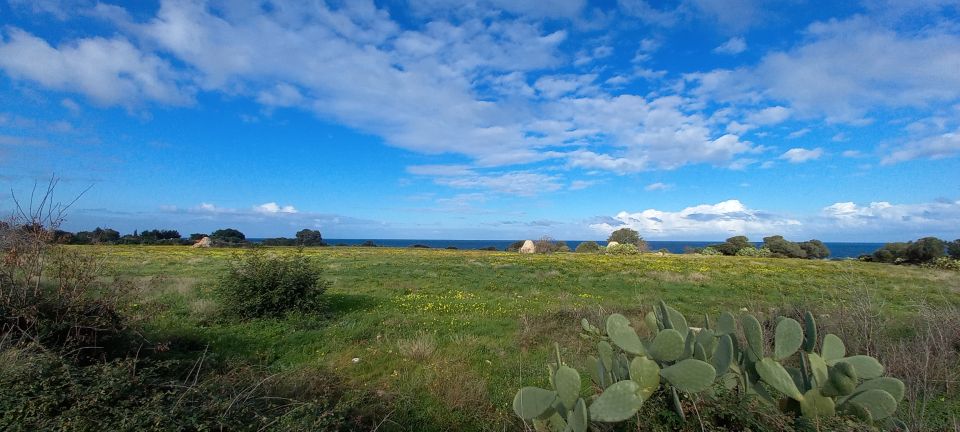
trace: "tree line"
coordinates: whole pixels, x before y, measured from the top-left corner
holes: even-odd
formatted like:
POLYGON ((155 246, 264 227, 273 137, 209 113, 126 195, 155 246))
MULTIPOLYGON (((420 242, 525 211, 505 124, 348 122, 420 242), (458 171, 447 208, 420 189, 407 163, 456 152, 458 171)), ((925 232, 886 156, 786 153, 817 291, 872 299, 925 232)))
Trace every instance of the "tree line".
POLYGON ((899 264, 927 264, 945 258, 960 260, 960 239, 947 241, 934 237, 925 237, 914 241, 904 242, 895 242, 887 243, 882 247, 871 254, 861 256, 859 260, 866 261, 899 264))
MULTIPOLYGON (((60 244, 66 244, 87 245, 92 244, 125 245, 139 244, 144 245, 192 245, 206 237, 210 238, 211 246, 242 246, 250 244, 245 234, 237 229, 231 228, 218 229, 209 234, 203 233, 193 233, 186 237, 182 236, 179 231, 171 229, 134 230, 131 234, 122 235, 119 231, 109 228, 98 227, 91 231, 85 231, 71 232, 58 229, 53 232, 53 241, 60 244)), ((264 239, 261 243, 270 246, 326 246, 319 230, 304 229, 295 233, 293 238, 280 237, 264 239)))

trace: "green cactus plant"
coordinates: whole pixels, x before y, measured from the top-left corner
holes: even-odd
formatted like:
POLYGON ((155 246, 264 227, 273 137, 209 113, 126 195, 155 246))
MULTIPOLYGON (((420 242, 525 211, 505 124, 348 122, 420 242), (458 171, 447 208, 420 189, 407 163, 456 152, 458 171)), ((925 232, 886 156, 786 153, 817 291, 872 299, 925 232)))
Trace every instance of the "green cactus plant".
POLYGON ((765 346, 762 323, 747 313, 740 318, 740 334, 736 315, 724 311, 718 318, 714 329, 705 315, 703 329, 693 329, 679 311, 660 301, 641 321, 652 336, 648 339, 641 338, 628 318, 620 314, 611 314, 601 326, 595 326, 585 319, 581 320, 582 338, 596 340, 597 357, 588 357, 587 363, 592 380, 601 391, 595 396, 585 399, 581 394, 581 376, 575 369, 563 363, 557 346, 555 363, 549 364, 551 389, 524 386, 514 397, 514 411, 521 419, 532 421, 536 430, 586 432, 589 422, 618 422, 634 416, 644 402, 663 389, 680 418, 685 417, 679 393, 702 393, 709 396, 716 385, 738 390, 742 395, 759 399, 811 422, 841 413, 873 423, 899 424, 892 416, 905 393, 903 382, 895 378, 883 376, 884 368, 874 357, 848 354, 842 340, 834 334, 825 335, 818 354, 816 321, 811 313, 805 312, 802 323, 787 317, 776 318, 772 350, 765 346), (741 346, 740 337, 747 342, 741 346))

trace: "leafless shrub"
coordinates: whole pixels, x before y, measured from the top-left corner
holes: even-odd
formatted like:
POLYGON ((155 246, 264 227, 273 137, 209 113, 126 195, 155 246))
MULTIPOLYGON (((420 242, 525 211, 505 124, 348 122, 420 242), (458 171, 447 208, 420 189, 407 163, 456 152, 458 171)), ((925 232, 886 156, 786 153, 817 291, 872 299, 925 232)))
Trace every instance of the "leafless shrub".
POLYGON ((13 195, 16 208, 9 220, 0 224, 0 347, 30 344, 76 357, 87 357, 105 352, 109 346, 117 345, 129 336, 128 322, 119 311, 124 291, 115 280, 104 281, 105 263, 95 255, 55 244, 54 239, 67 211, 76 199, 65 205, 54 200, 54 192, 59 180, 53 177, 39 194, 36 186, 25 203, 13 195))
POLYGON ((931 402, 940 397, 955 398, 960 391, 960 308, 947 304, 932 305, 921 301, 903 316, 891 316, 889 307, 868 287, 857 287, 848 300, 833 299, 836 309, 827 311, 821 308, 808 309, 804 306, 785 307, 782 313, 798 319, 804 310, 819 310, 818 321, 820 337, 829 333, 837 334, 845 343, 848 353, 868 354, 877 358, 885 366, 886 374, 903 380, 906 385, 905 400, 900 405, 899 417, 913 430, 958 430, 956 420, 942 419, 933 412, 931 402))

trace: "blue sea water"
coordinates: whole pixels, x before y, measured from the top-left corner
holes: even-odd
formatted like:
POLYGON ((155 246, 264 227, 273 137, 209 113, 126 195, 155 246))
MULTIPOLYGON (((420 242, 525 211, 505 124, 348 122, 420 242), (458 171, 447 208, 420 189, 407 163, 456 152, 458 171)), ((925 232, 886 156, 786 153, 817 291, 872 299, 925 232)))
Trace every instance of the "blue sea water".
MULTIPOLYGON (((437 248, 454 247, 458 249, 478 249, 492 246, 499 250, 503 250, 515 240, 435 240, 413 239, 323 239, 330 245, 344 244, 354 246, 359 245, 369 240, 379 246, 390 247, 409 247, 416 244, 437 248)), ((831 251, 830 258, 855 258, 861 255, 871 253, 884 245, 882 243, 824 242, 831 251)), ((701 248, 713 244, 721 243, 722 241, 647 241, 650 249, 654 251, 662 249, 666 249, 672 253, 683 253, 686 248, 701 248)), ((573 250, 583 241, 567 240, 567 245, 573 250)), ((605 241, 597 241, 601 245, 606 245, 605 241)))

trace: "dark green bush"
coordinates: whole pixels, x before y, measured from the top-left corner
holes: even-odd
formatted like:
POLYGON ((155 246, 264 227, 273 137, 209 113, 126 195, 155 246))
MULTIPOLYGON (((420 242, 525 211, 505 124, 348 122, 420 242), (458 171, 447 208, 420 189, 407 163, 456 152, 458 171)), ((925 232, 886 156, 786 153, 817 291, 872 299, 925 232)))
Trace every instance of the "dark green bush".
POLYGON ((55 355, 24 351, 0 350, 0 430, 28 431, 39 430, 102 431, 228 430, 245 431, 270 430, 370 430, 376 420, 366 418, 369 409, 344 396, 345 386, 329 373, 320 371, 271 375, 245 365, 231 366, 212 364, 197 373, 194 360, 165 361, 120 359, 81 367, 55 355))
POLYGON ((586 241, 582 242, 576 247, 575 252, 582 253, 596 253, 600 251, 600 246, 596 242, 592 241, 586 241))
POLYGON ((763 240, 765 248, 769 249, 774 257, 797 258, 807 258, 807 253, 799 244, 786 240, 781 235, 774 235, 776 236, 765 237, 763 240))
POLYGON ((322 299, 328 283, 322 279, 319 269, 315 268, 301 252, 290 254, 270 254, 258 248, 245 253, 237 255, 232 259, 229 269, 220 279, 217 290, 225 312, 240 319, 283 316, 289 312, 306 312, 319 310, 322 306, 322 299))
POLYGON ((923 263, 931 261, 944 255, 946 245, 944 241, 934 237, 927 237, 916 240, 909 245, 906 251, 906 257, 910 262, 917 263, 923 263))

